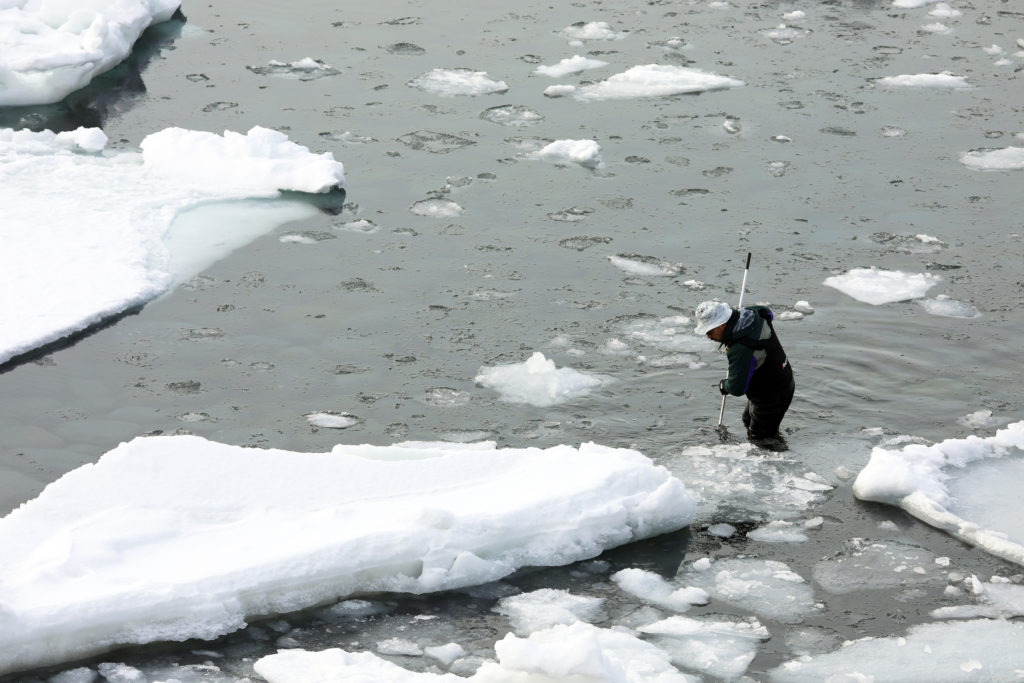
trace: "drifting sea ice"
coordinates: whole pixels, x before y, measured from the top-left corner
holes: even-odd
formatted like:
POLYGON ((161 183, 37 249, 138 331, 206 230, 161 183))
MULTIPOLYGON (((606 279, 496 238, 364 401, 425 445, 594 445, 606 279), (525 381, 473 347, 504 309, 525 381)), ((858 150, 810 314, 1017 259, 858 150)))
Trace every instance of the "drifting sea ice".
POLYGON ((409 81, 407 85, 435 95, 448 96, 474 96, 507 92, 509 86, 503 81, 496 81, 490 78, 486 72, 469 69, 448 69, 436 68, 409 81))
POLYGON ((536 152, 526 156, 556 163, 573 163, 588 168, 595 169, 602 165, 601 150, 598 143, 589 139, 579 140, 566 139, 553 141, 536 152))
POLYGON ((523 636, 559 625, 567 625, 580 621, 590 623, 602 615, 603 598, 573 595, 566 590, 545 588, 500 599, 495 612, 508 616, 516 633, 523 636))
POLYGON ((900 507, 921 520, 1003 559, 1024 565, 1024 526, 1021 515, 1007 509, 1008 502, 1018 499, 1017 483, 1024 472, 1024 420, 998 430, 994 436, 982 438, 973 435, 963 439, 951 439, 932 445, 910 444, 897 451, 875 446, 868 463, 860 472, 853 486, 853 493, 859 499, 881 502, 900 507))
POLYGON ((860 590, 881 590, 896 587, 946 581, 935 561, 935 557, 929 550, 893 541, 881 542, 869 542, 856 537, 847 542, 843 550, 831 558, 820 561, 813 567, 813 576, 816 582, 827 591, 834 594, 843 594, 860 590))
POLYGON ((0 202, 4 207, 5 244, 0 253, 0 293, 32 291, 33 296, 0 296, 0 316, 20 322, 0 332, 0 363, 155 298, 215 260, 281 223, 313 213, 313 207, 293 200, 257 206, 264 215, 238 222, 238 206, 205 206, 201 212, 187 210, 202 203, 252 198, 277 198, 282 190, 320 194, 345 185, 343 166, 330 153, 314 154, 277 131, 256 127, 243 134, 227 131, 223 135, 168 127, 143 139, 140 152, 102 153, 107 137, 97 128, 64 133, 0 130, 0 202), (203 219, 233 212, 232 220, 203 219), (42 212, 51 218, 43 224, 37 219, 42 212))
POLYGON ((586 373, 570 368, 557 368, 553 360, 548 359, 540 352, 534 352, 528 361, 491 367, 481 367, 475 379, 478 384, 496 390, 503 400, 515 403, 525 403, 540 407, 547 407, 587 395, 591 390, 612 381, 610 377, 586 373))
POLYGON ((403 683, 548 683, 554 681, 606 681, 618 683, 699 683, 700 679, 680 673, 671 663, 669 653, 628 633, 578 622, 570 625, 560 625, 520 638, 510 633, 494 644, 497 662, 485 662, 473 675, 466 678, 449 673, 441 674, 411 672, 369 653, 350 653, 337 648, 316 652, 300 650, 283 650, 259 660, 254 665, 255 671, 270 683, 348 682, 403 683))
MULTIPOLYGON (((338 445, 329 453, 302 453, 229 446, 190 436, 136 438, 50 484, 40 495, 0 520, 0 665, 0 673, 74 659, 129 644, 216 637, 243 627, 247 616, 289 612, 360 592, 430 592, 491 582, 527 565, 562 565, 598 555, 607 548, 682 528, 693 520, 694 499, 681 482, 637 452, 588 444, 540 449, 496 449, 494 444, 409 443, 388 447, 338 445)), ((605 637, 587 633, 592 644, 605 637)))
POLYGON ((823 681, 920 681, 958 683, 973 681, 1002 681, 1019 680, 1022 662, 1020 653, 1024 650, 1024 624, 999 620, 978 620, 965 622, 924 624, 909 628, 906 635, 863 639, 845 643, 840 649, 828 654, 803 657, 786 662, 769 672, 770 680, 779 683, 819 683, 823 681))
POLYGON ((923 297, 929 289, 941 281, 941 277, 926 273, 906 273, 902 271, 881 270, 874 266, 870 268, 855 268, 842 275, 827 277, 822 284, 836 289, 859 301, 875 305, 909 300, 923 297))
POLYGON ((960 158, 961 163, 975 170, 993 171, 1014 170, 1024 170, 1024 147, 1010 146, 1002 149, 984 150, 976 150, 964 153, 960 158))
POLYGON ((670 583, 661 576, 653 572, 636 568, 629 568, 617 572, 611 578, 623 591, 653 605, 676 612, 684 612, 694 605, 706 605, 709 601, 708 593, 701 588, 689 587, 678 587, 670 583))
POLYGON ((545 95, 556 97, 571 95, 578 100, 587 101, 660 97, 738 87, 745 85, 743 81, 691 68, 672 65, 649 64, 636 66, 597 83, 582 86, 564 85, 552 86, 545 90, 545 95))
POLYGON ((972 319, 980 317, 981 313, 971 304, 953 299, 945 295, 939 295, 934 298, 917 299, 917 303, 923 307, 929 314, 946 317, 972 319))
POLYGON ((534 70, 534 73, 554 78, 559 78, 568 75, 602 67, 609 63, 601 60, 586 58, 579 55, 574 55, 573 57, 564 59, 554 65, 549 66, 541 65, 534 70))
POLYGON ((769 632, 755 617, 743 620, 707 619, 696 619, 679 616, 674 616, 639 628, 638 631, 650 636, 650 641, 670 654, 672 662, 682 668, 717 679, 732 680, 742 675, 756 655, 760 643, 769 639, 769 632))
POLYGON ((876 83, 884 86, 896 88, 924 88, 947 89, 963 89, 972 87, 967 81, 965 77, 956 75, 949 72, 925 74, 902 75, 879 78, 876 83))
POLYGON ((3 49, 0 54, 0 106, 13 106, 54 103, 85 86, 96 76, 109 70, 128 56, 134 44, 148 26, 170 19, 180 5, 180 0, 124 0, 114 5, 106 0, 78 0, 72 3, 16 2, 3 2, 3 49))
POLYGON ((682 583, 704 589, 713 598, 763 617, 777 620, 783 623, 799 623, 806 617, 820 610, 820 605, 814 601, 813 590, 801 576, 794 572, 783 562, 742 557, 717 560, 705 557, 688 564, 678 578, 682 583))

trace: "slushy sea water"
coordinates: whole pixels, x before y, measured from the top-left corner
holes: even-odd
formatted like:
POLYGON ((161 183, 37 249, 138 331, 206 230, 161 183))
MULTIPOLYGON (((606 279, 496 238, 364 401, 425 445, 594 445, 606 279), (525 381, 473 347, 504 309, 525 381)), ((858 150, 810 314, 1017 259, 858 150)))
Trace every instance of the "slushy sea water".
MULTIPOLYGON (((453 5, 388 1, 344 7, 322 1, 265 7, 237 2, 183 6, 181 17, 150 29, 129 62, 58 105, 0 109, 0 126, 63 129, 100 125, 114 150, 135 150, 146 136, 171 126, 217 132, 265 126, 345 163, 346 204, 277 225, 148 304, 72 340, 3 367, 0 508, 5 513, 36 496, 50 481, 141 434, 193 434, 231 445, 323 452, 338 444, 492 440, 511 448, 593 442, 638 450, 675 473, 699 497, 697 520, 684 531, 606 552, 594 562, 521 572, 495 585, 431 596, 375 596, 364 610, 286 614, 213 642, 159 645, 110 654, 77 665, 124 662, 155 680, 192 674, 235 680, 255 676, 251 662, 284 648, 369 650, 413 670, 434 670, 435 660, 403 653, 403 642, 458 643, 472 656, 485 657, 513 625, 498 601, 520 592, 554 589, 605 599, 605 613, 586 616, 599 625, 648 623, 652 602, 615 589, 617 571, 641 568, 708 589, 713 601, 687 614, 730 621, 756 616, 766 628, 748 667, 707 673, 763 680, 785 660, 833 651, 843 640, 902 635, 933 622, 932 611, 969 601, 968 577, 1021 579, 1021 569, 923 524, 894 507, 856 502, 850 485, 875 446, 897 436, 932 442, 991 432, 1024 416, 1019 388, 1024 270, 1019 169, 986 154, 1024 146, 1020 82, 1024 13, 996 0, 971 3, 634 3, 602 2, 453 5), (731 440, 722 445, 715 430, 724 360, 711 343, 689 337, 693 307, 704 299, 736 300, 747 251, 753 254, 744 302, 771 304, 796 374, 797 396, 784 424, 789 452, 751 452, 740 437, 741 399, 726 403, 731 440), (539 352, 559 366, 610 379, 565 402, 542 406, 511 400, 476 380, 486 370, 525 362, 539 352), (776 561, 808 582, 801 610, 783 613, 728 595, 692 565, 708 557, 738 580, 755 581, 776 561), (649 64, 700 70, 731 81, 700 92, 665 94, 648 89, 666 69, 642 71, 641 96, 604 98, 616 75, 649 64), (875 305, 824 283, 872 269, 907 274, 896 285, 928 280, 930 286, 875 305)), ((199 208, 178 218, 177 231, 264 219, 273 201, 199 208)), ((10 679, 57 674, 60 667, 10 679)))

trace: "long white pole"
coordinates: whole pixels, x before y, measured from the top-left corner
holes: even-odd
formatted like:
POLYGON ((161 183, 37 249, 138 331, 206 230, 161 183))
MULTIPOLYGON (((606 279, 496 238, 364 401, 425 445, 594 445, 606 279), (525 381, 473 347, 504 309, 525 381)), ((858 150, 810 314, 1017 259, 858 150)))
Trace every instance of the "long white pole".
MULTIPOLYGON (((745 291, 745 287, 749 270, 751 258, 751 252, 748 253, 739 296, 738 309, 742 309, 743 298, 745 291)), ((727 395, 723 394, 718 422, 718 428, 722 426, 727 395)))

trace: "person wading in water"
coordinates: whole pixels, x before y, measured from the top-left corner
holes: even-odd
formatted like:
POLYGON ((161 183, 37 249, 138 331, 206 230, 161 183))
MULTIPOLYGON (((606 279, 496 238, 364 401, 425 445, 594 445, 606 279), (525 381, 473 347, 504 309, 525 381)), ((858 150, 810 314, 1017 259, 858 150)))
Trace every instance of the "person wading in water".
POLYGON ((774 316, 767 306, 751 306, 735 309, 723 302, 705 301, 696 308, 697 324, 694 331, 725 346, 728 360, 728 376, 718 384, 722 395, 747 396, 747 402, 742 418, 747 430, 748 439, 757 444, 773 450, 785 450, 785 442, 779 431, 780 424, 792 401, 796 389, 792 369, 772 324, 774 316))

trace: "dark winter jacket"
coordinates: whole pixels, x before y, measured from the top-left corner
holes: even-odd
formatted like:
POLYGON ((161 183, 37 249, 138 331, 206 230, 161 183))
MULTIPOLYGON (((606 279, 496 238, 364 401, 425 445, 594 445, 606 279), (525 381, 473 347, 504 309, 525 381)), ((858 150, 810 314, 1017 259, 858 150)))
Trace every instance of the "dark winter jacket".
POLYGON ((729 367, 725 388, 728 393, 738 396, 746 394, 749 399, 767 398, 776 393, 786 391, 792 386, 793 374, 785 353, 772 326, 773 314, 766 306, 748 306, 734 312, 727 323, 723 343, 726 348, 729 367))

